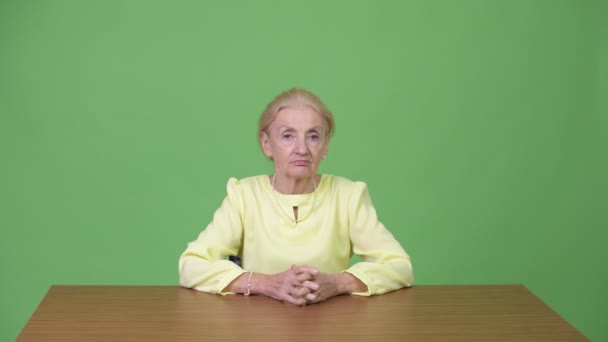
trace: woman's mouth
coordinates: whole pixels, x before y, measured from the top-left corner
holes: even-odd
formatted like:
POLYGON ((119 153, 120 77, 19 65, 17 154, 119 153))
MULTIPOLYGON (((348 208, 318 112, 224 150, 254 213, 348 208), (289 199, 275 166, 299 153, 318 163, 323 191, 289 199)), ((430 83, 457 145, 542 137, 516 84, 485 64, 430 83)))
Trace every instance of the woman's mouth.
POLYGON ((293 164, 297 166, 306 166, 310 164, 311 163, 307 160, 294 160, 296 161, 292 161, 292 165, 293 164))

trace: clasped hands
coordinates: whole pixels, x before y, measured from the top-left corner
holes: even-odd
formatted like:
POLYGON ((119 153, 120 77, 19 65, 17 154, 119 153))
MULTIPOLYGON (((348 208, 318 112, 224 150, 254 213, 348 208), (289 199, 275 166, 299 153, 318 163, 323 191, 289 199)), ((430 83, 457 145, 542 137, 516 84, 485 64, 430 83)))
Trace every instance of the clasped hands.
POLYGON ((330 274, 321 272, 316 268, 308 266, 302 266, 292 265, 290 269, 272 276, 272 290, 270 296, 276 299, 297 305, 305 305, 320 302, 337 295, 340 294, 339 287, 339 274, 330 274))

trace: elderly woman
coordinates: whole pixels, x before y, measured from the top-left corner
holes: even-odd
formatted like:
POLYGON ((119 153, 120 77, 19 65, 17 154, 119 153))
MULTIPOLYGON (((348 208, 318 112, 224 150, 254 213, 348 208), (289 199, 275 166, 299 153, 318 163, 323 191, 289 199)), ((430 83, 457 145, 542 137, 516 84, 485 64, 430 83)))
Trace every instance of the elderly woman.
POLYGON ((297 305, 316 303, 340 294, 375 295, 410 286, 414 280, 410 258, 393 236, 378 219, 365 183, 352 181, 341 177, 316 173, 320 163, 327 155, 330 140, 335 128, 332 114, 319 98, 307 90, 295 88, 281 94, 268 104, 259 121, 259 140, 265 156, 274 162, 274 174, 241 179, 229 178, 227 186, 227 196, 209 224, 181 255, 179 262, 180 286, 222 295, 238 293, 262 295, 297 305), (349 262, 354 253, 363 260, 349 267, 349 262), (242 261, 242 266, 227 259, 233 255, 238 255, 242 261))

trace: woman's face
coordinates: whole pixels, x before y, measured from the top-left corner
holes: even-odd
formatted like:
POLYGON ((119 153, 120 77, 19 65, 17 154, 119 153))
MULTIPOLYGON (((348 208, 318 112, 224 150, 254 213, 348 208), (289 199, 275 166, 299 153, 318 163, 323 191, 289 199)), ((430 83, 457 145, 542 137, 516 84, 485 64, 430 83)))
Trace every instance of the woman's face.
POLYGON ((275 171, 278 176, 297 179, 311 176, 315 174, 321 160, 326 154, 328 150, 328 139, 326 123, 322 116, 309 106, 300 107, 286 107, 279 111, 276 117, 268 129, 268 134, 264 131, 260 138, 264 152, 267 156, 271 156, 275 164, 275 171))

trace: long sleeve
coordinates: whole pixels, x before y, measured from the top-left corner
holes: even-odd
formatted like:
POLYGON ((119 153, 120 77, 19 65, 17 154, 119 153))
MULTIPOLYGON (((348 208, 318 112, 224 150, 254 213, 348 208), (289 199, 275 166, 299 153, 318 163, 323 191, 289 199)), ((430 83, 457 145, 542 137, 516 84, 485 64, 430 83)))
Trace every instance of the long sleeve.
POLYGON ((359 255, 363 261, 350 267, 346 272, 351 273, 369 287, 367 292, 354 294, 361 295, 371 295, 380 294, 406 287, 411 286, 413 282, 413 273, 410 258, 399 243, 377 218, 376 211, 372 203, 365 183, 355 182, 355 188, 351 194, 348 205, 349 225, 349 231, 353 253, 359 255))
POLYGON ((227 185, 227 195, 220 208, 216 210, 212 222, 200 234, 196 240, 188 244, 187 248, 179 258, 179 273, 181 286, 205 292, 224 294, 229 293, 222 291, 236 278, 243 273, 243 269, 226 258, 231 255, 237 255, 241 246, 243 231, 242 217, 243 199, 238 179, 230 178, 227 185))

